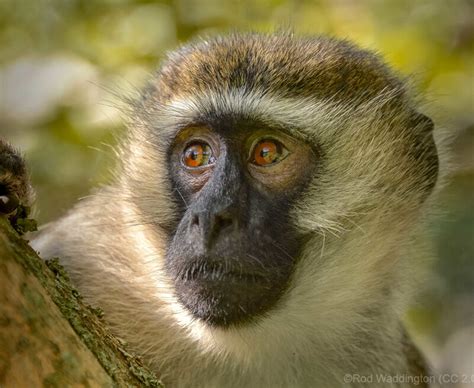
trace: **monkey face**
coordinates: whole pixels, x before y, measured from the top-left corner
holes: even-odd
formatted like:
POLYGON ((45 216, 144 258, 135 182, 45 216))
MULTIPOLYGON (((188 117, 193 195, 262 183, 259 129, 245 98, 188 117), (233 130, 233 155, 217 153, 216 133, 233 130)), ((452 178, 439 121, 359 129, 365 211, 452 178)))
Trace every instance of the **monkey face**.
POLYGON ((415 111, 403 84, 378 58, 347 43, 329 39, 303 40, 249 35, 238 36, 190 45, 172 54, 137 103, 133 127, 125 148, 123 190, 133 208, 130 212, 152 243, 143 262, 156 286, 167 291, 160 301, 172 308, 178 321, 188 325, 189 315, 215 326, 242 325, 256 319, 262 328, 266 322, 278 322, 285 327, 289 317, 305 327, 308 316, 317 317, 319 331, 354 319, 350 305, 372 308, 370 298, 358 297, 371 281, 378 286, 397 260, 389 261, 402 238, 417 222, 421 208, 437 180, 437 155, 431 132, 434 125, 415 111))
POLYGON ((276 303, 287 287, 304 238, 289 226, 291 204, 304 188, 316 165, 316 154, 312 148, 274 128, 266 127, 262 124, 245 122, 231 118, 226 118, 208 122, 199 126, 190 126, 179 133, 172 146, 169 159, 171 176, 177 201, 182 203, 181 217, 168 249, 166 260, 166 269, 173 279, 178 299, 193 315, 215 325, 225 325, 241 323, 266 312, 276 303))

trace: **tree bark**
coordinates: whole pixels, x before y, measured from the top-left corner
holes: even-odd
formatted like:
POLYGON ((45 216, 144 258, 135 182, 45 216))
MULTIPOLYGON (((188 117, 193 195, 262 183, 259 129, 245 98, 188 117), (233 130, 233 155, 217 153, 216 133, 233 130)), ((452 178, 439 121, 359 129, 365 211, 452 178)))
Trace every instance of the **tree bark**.
POLYGON ((31 247, 14 231, 5 217, 0 217, 0 388, 39 387, 163 387, 154 374, 144 367, 140 360, 127 352, 123 343, 111 335, 100 318, 103 313, 84 304, 78 292, 70 284, 66 273, 56 260, 45 262, 41 260, 31 247))

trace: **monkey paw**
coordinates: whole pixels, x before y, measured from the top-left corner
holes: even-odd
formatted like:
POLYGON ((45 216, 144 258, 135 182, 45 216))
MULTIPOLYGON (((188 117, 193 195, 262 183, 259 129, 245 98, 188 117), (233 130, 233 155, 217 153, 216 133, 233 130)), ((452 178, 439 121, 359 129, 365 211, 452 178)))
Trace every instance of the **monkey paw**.
POLYGON ((33 194, 24 160, 16 150, 4 140, 0 139, 0 215, 8 215, 11 223, 20 234, 36 229, 35 221, 27 219, 32 201, 33 194))

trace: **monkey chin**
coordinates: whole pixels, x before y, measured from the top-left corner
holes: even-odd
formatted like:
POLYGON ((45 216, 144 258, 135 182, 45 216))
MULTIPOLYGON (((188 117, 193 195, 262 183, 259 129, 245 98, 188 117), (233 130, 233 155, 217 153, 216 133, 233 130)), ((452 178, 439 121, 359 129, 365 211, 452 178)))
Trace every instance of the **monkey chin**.
POLYGON ((248 324, 256 320, 274 307, 287 287, 290 275, 289 271, 280 271, 276 276, 274 272, 271 277, 259 269, 245 268, 226 268, 220 264, 212 265, 213 260, 205 259, 201 259, 188 265, 186 271, 186 276, 175 277, 175 290, 179 300, 195 317, 200 319, 212 326, 225 327, 248 324))

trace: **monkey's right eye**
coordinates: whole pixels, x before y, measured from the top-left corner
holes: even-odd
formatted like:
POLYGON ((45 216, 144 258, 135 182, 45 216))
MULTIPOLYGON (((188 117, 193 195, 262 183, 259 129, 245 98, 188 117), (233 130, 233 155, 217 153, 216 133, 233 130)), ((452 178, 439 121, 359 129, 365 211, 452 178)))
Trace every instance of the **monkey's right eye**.
POLYGON ((182 160, 184 165, 189 168, 196 168, 205 166, 213 164, 216 161, 211 148, 207 143, 201 142, 196 142, 188 145, 185 149, 183 153, 183 158, 182 160))

